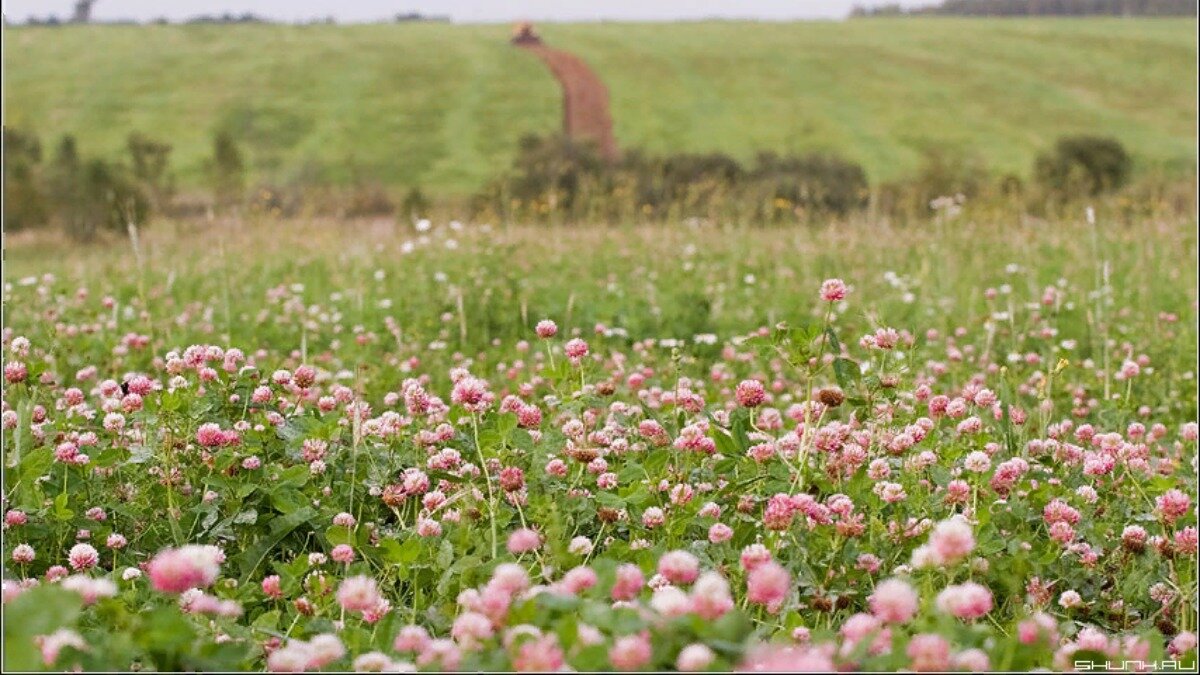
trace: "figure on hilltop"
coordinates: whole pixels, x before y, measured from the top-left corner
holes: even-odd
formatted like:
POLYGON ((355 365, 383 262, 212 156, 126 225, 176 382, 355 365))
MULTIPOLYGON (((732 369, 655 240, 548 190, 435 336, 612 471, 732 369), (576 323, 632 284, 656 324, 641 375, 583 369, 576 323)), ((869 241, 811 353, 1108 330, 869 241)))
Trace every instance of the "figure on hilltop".
POLYGON ((571 53, 546 46, 529 21, 515 24, 511 43, 516 46, 535 55, 545 63, 559 83, 563 92, 563 132, 570 139, 594 143, 601 157, 609 161, 615 161, 620 157, 614 136, 607 87, 597 74, 591 70, 583 60, 571 53))
POLYGON ((91 16, 91 12, 96 0, 80 0, 75 3, 72 22, 83 24, 89 23, 91 16))
POLYGON ((537 34, 531 22, 523 21, 515 24, 513 29, 512 44, 521 45, 528 45, 541 44, 541 38, 537 34))

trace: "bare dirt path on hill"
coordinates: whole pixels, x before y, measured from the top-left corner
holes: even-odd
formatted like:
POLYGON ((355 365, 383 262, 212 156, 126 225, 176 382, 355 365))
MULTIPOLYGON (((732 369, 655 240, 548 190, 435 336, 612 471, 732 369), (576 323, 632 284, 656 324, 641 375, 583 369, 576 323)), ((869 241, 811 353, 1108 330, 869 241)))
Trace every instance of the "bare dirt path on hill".
POLYGON ((543 44, 520 44, 517 46, 534 54, 547 65, 563 89, 564 111, 564 130, 569 138, 589 140, 595 142, 601 155, 610 160, 616 159, 619 153, 613 134, 613 126, 609 105, 609 96, 607 88, 603 82, 582 59, 568 52, 548 47, 543 44))

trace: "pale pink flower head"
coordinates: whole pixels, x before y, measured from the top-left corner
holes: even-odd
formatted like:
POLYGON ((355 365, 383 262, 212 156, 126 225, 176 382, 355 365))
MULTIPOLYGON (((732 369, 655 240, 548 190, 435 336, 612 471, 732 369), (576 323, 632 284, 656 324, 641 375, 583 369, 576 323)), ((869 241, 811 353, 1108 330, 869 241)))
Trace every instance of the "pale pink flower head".
POLYGON ((223 556, 215 547, 194 545, 190 545, 179 548, 162 550, 149 564, 147 571, 152 585, 157 591, 171 593, 181 593, 192 588, 206 588, 215 581, 220 572, 220 566, 223 556))
POLYGON ((306 665, 308 669, 317 670, 342 658, 346 653, 345 647, 339 638, 334 634, 326 633, 314 636, 308 642, 310 659, 306 665))
POLYGON ((734 531, 729 526, 722 523, 714 523, 709 529, 708 534, 708 538, 711 543, 716 544, 722 543, 730 540, 734 536, 734 531))
POLYGON ((734 604, 728 583, 719 573, 710 571, 702 575, 696 582, 692 589, 691 596, 691 611, 697 615, 707 620, 716 620, 733 608, 734 604))
POLYGON ((305 389, 310 387, 316 382, 317 372, 312 366, 306 365, 301 365, 293 373, 291 379, 298 387, 305 389))
POLYGON ((468 375, 458 380, 452 389, 451 400, 454 404, 461 406, 469 411, 477 413, 487 410, 495 400, 495 395, 491 393, 485 380, 468 375))
POLYGON ((512 603, 513 594, 493 582, 489 582, 479 594, 477 599, 473 601, 471 606, 473 610, 485 615, 492 621, 498 625, 504 623, 512 603))
POLYGON ((1180 438, 1186 441, 1196 441, 1200 436, 1200 426, 1195 422, 1189 422, 1182 425, 1180 429, 1180 438))
POLYGON ((1078 608, 1084 604, 1082 597, 1078 592, 1072 589, 1068 589, 1060 594, 1057 604, 1066 609, 1078 608))
POLYGON ((616 669, 625 671, 640 670, 650 662, 652 655, 652 649, 648 633, 643 633, 636 635, 630 635, 617 638, 609 651, 609 660, 616 669))
POLYGON ((566 343, 564 347, 564 351, 569 358, 576 361, 581 359, 589 353, 589 346, 584 340, 577 338, 573 338, 566 343))
POLYGON ((699 643, 694 643, 685 647, 680 651, 675 664, 677 669, 684 672, 694 672, 706 670, 716 657, 715 653, 706 645, 699 643))
POLYGON ((964 465, 967 470, 976 473, 980 473, 988 471, 991 467, 991 460, 989 455, 981 451, 976 451, 969 454, 964 461, 964 465))
POLYGON ((77 544, 71 548, 68 554, 68 561, 72 569, 79 571, 83 571, 94 567, 99 561, 99 556, 97 550, 90 544, 77 544))
POLYGON ((69 571, 66 567, 59 565, 54 565, 47 569, 45 576, 45 580, 50 583, 56 582, 69 575, 69 571))
POLYGON ((743 569, 748 572, 754 569, 764 563, 772 560, 772 555, 769 549, 765 545, 758 543, 746 546, 743 550, 740 556, 740 563, 743 569))
POLYGON ((13 562, 20 564, 28 564, 33 562, 36 556, 34 548, 25 542, 16 546, 13 550, 11 556, 13 562))
POLYGON ((202 446, 207 447, 216 447, 225 444, 225 436, 219 425, 215 423, 207 423, 200 425, 196 433, 197 442, 202 446))
POLYGON ((836 278, 830 278, 823 282, 820 289, 820 295, 822 300, 828 302, 836 302, 845 299, 848 291, 847 287, 843 280, 836 278))
POLYGON ((350 564, 355 560, 356 556, 352 547, 347 544, 339 544, 332 549, 330 553, 330 558, 338 563, 345 564, 350 564))
POLYGON ((906 654, 911 659, 910 666, 916 672, 936 672, 949 670, 950 661, 950 643, 939 634, 927 634, 913 635, 906 649, 906 654))
POLYGON ((416 625, 407 625, 400 629, 395 638, 393 644, 394 651, 407 651, 411 652, 422 651, 431 640, 428 631, 423 627, 416 625))
POLYGON ((37 643, 42 655, 44 665, 48 667, 54 665, 58 658, 61 651, 64 647, 71 647, 78 650, 87 650, 88 646, 81 636, 73 630, 65 628, 61 628, 50 634, 38 637, 37 643))
POLYGON ((772 644, 761 644, 751 648, 738 668, 739 672, 769 672, 788 673, 805 672, 824 673, 835 672, 836 668, 830 650, 806 645, 791 645, 783 646, 772 644))
POLYGON ((376 581, 371 576, 359 575, 342 580, 337 592, 337 601, 342 608, 348 611, 368 612, 372 610, 378 606, 382 597, 379 592, 376 581))
POLYGON ((1200 531, 1195 527, 1189 526, 1176 531, 1175 536, 1175 547, 1178 552, 1187 555, 1193 555, 1197 553, 1198 545, 1200 545, 1200 531))
POLYGON ((656 588, 652 594, 649 605, 652 610, 662 616, 667 618, 682 616, 688 613, 692 607, 690 598, 682 589, 668 584, 656 588))
POLYGON ((780 609, 790 592, 791 578, 787 570, 774 561, 768 561, 760 564, 750 571, 747 577, 747 600, 752 603, 764 605, 770 613, 775 613, 780 609))
POLYGON ((1051 616, 1043 612, 1038 612, 1029 618, 1019 622, 1017 629, 1018 639, 1023 645, 1031 645, 1036 644, 1044 640, 1050 643, 1056 642, 1058 638, 1058 628, 1056 620, 1051 616))
POLYGON ((985 673, 985 671, 991 670, 991 662, 988 656, 988 652, 978 649, 962 650, 954 656, 954 668, 967 671, 967 673, 985 673))
POLYGON ((565 663, 565 657, 555 634, 549 634, 531 639, 520 643, 512 660, 514 670, 521 672, 555 672, 563 670, 565 663))
POLYGON ((537 322, 535 330, 539 338, 544 339, 549 339, 554 337, 558 331, 558 326, 554 321, 547 319, 537 322))
POLYGON ((307 644, 299 640, 291 640, 286 644, 271 651, 267 658, 266 666, 267 672, 290 673, 296 673, 303 672, 307 669, 311 654, 307 644))
POLYGON ((638 566, 630 563, 626 563, 619 566, 616 571, 614 583, 611 592, 612 599, 619 601, 630 601, 636 598, 645 584, 644 576, 638 566))
POLYGON ((451 630, 451 636, 465 647, 471 648, 480 642, 489 639, 495 633, 490 619, 483 615, 475 612, 465 612, 457 617, 453 623, 451 630))
MULTIPOLYGON (((424 538, 440 536, 442 532, 441 524, 431 518, 421 517, 417 523, 417 534, 424 538)), ((447 517, 451 512, 446 513, 447 517)))
POLYGON ((116 596, 117 588, 112 581, 106 578, 92 578, 82 574, 78 574, 66 578, 60 581, 62 588, 79 593, 82 597, 85 606, 94 604, 100 598, 116 596))
POLYGON ((699 575, 699 559, 688 551, 676 550, 663 554, 658 563, 658 572, 668 579, 672 584, 688 584, 694 581, 699 575))
POLYGON ((520 593, 529 587, 530 581, 528 574, 522 566, 514 563, 502 563, 493 570, 492 578, 487 585, 502 589, 510 594, 520 593))
POLYGON ((971 527, 963 518, 955 517, 936 524, 929 541, 929 551, 935 563, 945 566, 954 564, 964 559, 974 550, 975 541, 971 527))
POLYGON ((585 566, 579 566, 570 570, 565 574, 560 582, 560 587, 568 593, 574 595, 582 592, 594 586, 598 582, 598 577, 595 571, 589 567, 585 566))
POLYGON ((872 613, 883 622, 901 624, 910 621, 918 610, 919 600, 917 592, 906 582, 899 579, 893 578, 884 581, 877 585, 869 600, 872 613))
POLYGON ((261 584, 264 594, 269 597, 277 599, 283 597, 281 578, 279 575, 269 575, 263 579, 261 584))
POLYGON ((760 382, 756 380, 744 380, 737 385, 735 395, 739 405, 748 408, 753 408, 762 405, 766 399, 766 393, 764 385, 760 382))
POLYGON ((643 513, 642 518, 642 522, 645 527, 652 529, 665 523, 665 514, 661 508, 657 507, 648 507, 643 513))
POLYGON ((4 365, 4 372, 5 380, 11 384, 16 384, 25 380, 28 375, 28 370, 25 364, 19 361, 11 361, 4 365))
POLYGON ((1184 492, 1178 489, 1171 489, 1156 498, 1156 504, 1157 510, 1165 522, 1172 523, 1180 517, 1184 516, 1189 510, 1191 503, 1190 497, 1184 492))
POLYGON ((453 641, 446 639, 436 639, 430 641, 418 654, 416 662, 418 666, 425 667, 436 664, 435 670, 447 671, 457 669, 462 657, 461 651, 453 641))
POLYGON ((867 638, 874 636, 876 642, 882 643, 886 636, 890 642, 890 631, 882 626, 881 622, 873 615, 859 612, 849 617, 842 625, 839 630, 849 649, 853 649, 853 645, 867 638))
POLYGON ((1167 651, 1173 656, 1180 656, 1188 653, 1195 649, 1197 645, 1197 635, 1193 632, 1185 631, 1180 633, 1171 640, 1167 651))
POLYGON ((993 597, 991 591, 984 586, 974 582, 967 582, 962 584, 948 586, 936 597, 936 605, 938 609, 957 618, 965 620, 973 620, 985 616, 993 608, 993 597))
POLYGON ((522 528, 511 533, 507 542, 507 548, 510 553, 517 555, 535 550, 540 547, 541 543, 540 536, 536 531, 528 528, 522 528))

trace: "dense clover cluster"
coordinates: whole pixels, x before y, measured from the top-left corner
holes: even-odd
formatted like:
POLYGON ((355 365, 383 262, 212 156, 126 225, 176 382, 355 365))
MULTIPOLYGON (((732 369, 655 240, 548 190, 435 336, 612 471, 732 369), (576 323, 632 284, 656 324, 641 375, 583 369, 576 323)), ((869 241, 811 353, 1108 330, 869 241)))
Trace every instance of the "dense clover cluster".
MULTIPOLYGON (((1195 660, 1196 451, 1195 401, 1174 404, 1160 395, 1166 377, 1131 335, 1095 360, 1073 356, 1079 335, 1060 334, 1057 318, 1070 300, 1060 286, 1037 289, 1026 303, 1011 289, 981 293, 998 308, 983 325, 898 329, 874 319, 849 336, 855 287, 830 278, 812 296, 822 320, 769 326, 726 339, 700 359, 650 339, 626 340, 601 325, 590 335, 543 320, 489 363, 459 354, 409 358, 372 379, 322 353, 201 344, 156 352, 171 337, 130 332, 114 344, 96 344, 104 326, 71 321, 96 301, 28 292, 19 301, 57 318, 53 340, 31 340, 10 328, 4 332, 4 599, 6 649, 13 667, 335 669, 375 670, 746 669, 755 671, 1073 669, 1081 662, 1195 660), (67 347, 91 355, 86 363, 63 356, 67 347)), ((275 308, 301 301, 282 286, 271 291, 275 308)), ((1175 316, 1163 314, 1155 331, 1177 331, 1175 316)), ((357 329, 344 350, 373 340, 357 329)))

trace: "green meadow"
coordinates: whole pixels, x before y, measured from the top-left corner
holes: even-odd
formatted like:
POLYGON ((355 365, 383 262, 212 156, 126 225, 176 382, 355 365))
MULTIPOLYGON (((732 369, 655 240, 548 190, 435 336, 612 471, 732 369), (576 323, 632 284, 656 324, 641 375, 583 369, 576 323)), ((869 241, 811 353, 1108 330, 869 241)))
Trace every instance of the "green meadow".
MULTIPOLYGON (((1019 20, 877 19, 839 22, 757 23, 743 22, 547 24, 538 28, 547 43, 583 56, 609 85, 618 142, 652 152, 723 152, 748 160, 760 151, 831 151, 863 164, 872 182, 904 177, 918 167, 924 148, 941 147, 975 156, 995 171, 1028 175, 1034 156, 1065 133, 1113 135, 1127 146, 1141 170, 1184 170, 1196 159, 1196 21, 1184 19, 1065 19, 1019 20)), ((181 188, 200 187, 215 129, 229 129, 239 139, 255 179, 278 181, 312 178, 341 184, 363 176, 397 188, 415 185, 439 194, 469 194, 509 164, 522 133, 555 131, 561 121, 558 85, 536 59, 509 45, 506 25, 381 24, 377 25, 105 26, 5 29, 6 125, 36 132, 47 147, 65 133, 75 134, 84 152, 117 157, 132 130, 173 143, 172 163, 181 188)))

